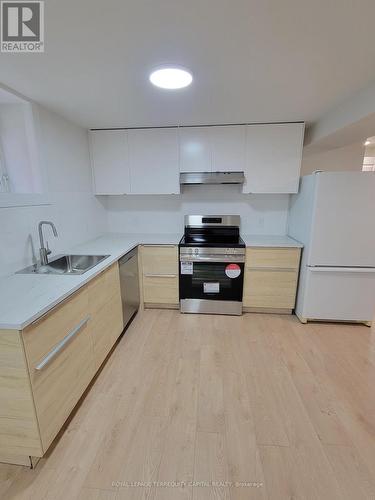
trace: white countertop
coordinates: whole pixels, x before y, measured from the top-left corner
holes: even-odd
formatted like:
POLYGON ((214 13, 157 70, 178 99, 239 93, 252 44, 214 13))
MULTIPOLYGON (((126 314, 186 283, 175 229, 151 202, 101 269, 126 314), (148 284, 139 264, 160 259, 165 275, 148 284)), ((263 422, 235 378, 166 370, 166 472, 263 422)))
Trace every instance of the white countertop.
POLYGON ((242 237, 246 245, 250 247, 273 247, 302 248, 304 244, 290 237, 285 235, 281 236, 275 235, 245 235, 241 234, 242 237))
POLYGON ((108 234, 69 249, 63 253, 78 254, 105 254, 110 256, 92 269, 81 275, 48 275, 26 274, 14 274, 0 279, 0 329, 10 329, 21 330, 41 316, 85 284, 140 243, 161 244, 178 244, 182 234, 108 234))
MULTIPOLYGON (((63 253, 78 254, 105 254, 110 256, 92 269, 81 275, 56 275, 14 274, 0 278, 0 329, 7 329, 22 330, 81 287, 132 249, 139 244, 178 244, 182 234, 125 234, 107 233, 95 239, 69 249, 63 253)), ((243 238, 247 246, 284 247, 303 247, 300 243, 286 236, 257 236, 245 235, 243 238)))

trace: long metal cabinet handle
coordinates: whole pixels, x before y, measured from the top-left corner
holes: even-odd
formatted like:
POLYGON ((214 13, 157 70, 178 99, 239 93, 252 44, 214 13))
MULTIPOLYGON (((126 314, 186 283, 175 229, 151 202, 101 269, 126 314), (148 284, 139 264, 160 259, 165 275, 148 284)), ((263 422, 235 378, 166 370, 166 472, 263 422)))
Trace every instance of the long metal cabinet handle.
POLYGON ((35 369, 39 371, 46 367, 59 353, 63 348, 82 328, 90 320, 90 316, 88 315, 68 334, 57 344, 55 346, 41 361, 35 368, 35 369))
POLYGON ((228 262, 237 263, 245 263, 245 257, 238 255, 233 255, 225 256, 216 254, 212 256, 207 255, 203 256, 180 255, 180 262, 194 262, 198 263, 201 262, 224 263, 228 262))

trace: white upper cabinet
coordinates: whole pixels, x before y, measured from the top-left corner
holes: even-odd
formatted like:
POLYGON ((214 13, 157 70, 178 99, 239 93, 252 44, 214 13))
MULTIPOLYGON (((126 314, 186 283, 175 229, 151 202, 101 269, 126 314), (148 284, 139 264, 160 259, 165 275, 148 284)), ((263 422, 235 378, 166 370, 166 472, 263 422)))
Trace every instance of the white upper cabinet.
POLYGON ((95 194, 180 194, 179 172, 213 172, 244 171, 246 180, 243 189, 243 193, 298 193, 304 133, 304 123, 283 123, 279 124, 230 125, 224 126, 141 129, 90 131, 91 155, 95 194))
POLYGON ((207 127, 181 127, 179 131, 180 145, 180 172, 212 172, 243 171, 245 167, 246 126, 209 126, 207 127))
POLYGON ((245 167, 246 126, 237 125, 239 126, 216 126, 210 127, 211 144, 212 154, 212 171, 217 172, 244 171, 245 167))
POLYGON ((130 166, 131 194, 175 194, 180 193, 179 176, 179 161, 178 130, 175 128, 159 129, 134 129, 128 130, 129 157, 130 166))
POLYGON ((212 172, 212 159, 211 144, 210 127, 181 127, 179 131, 180 159, 180 172, 212 172))
POLYGON ((285 123, 280 124, 248 125, 246 141, 246 165, 245 172, 246 182, 243 189, 243 193, 294 193, 298 192, 304 133, 304 123, 285 123))
POLYGON ((99 130, 97 131, 90 131, 90 147, 94 186, 94 193, 103 195, 108 194, 125 194, 130 193, 130 181, 128 149, 127 132, 123 130, 99 130))

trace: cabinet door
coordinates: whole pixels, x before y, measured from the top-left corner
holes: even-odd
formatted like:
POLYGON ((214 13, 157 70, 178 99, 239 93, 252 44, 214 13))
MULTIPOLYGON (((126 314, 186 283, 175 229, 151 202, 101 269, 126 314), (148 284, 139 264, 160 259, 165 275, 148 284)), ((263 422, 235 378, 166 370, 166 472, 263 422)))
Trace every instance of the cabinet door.
POLYGON ((90 316, 90 326, 93 343, 95 370, 99 368, 121 333, 123 329, 123 321, 121 295, 119 273, 118 263, 115 264, 95 278, 87 285, 90 316))
POLYGON ((179 300, 178 279, 177 277, 170 277, 160 275, 162 276, 143 276, 143 286, 144 300, 145 304, 164 304, 177 305, 179 300))
POLYGON ((143 274, 146 275, 178 275, 178 248, 176 245, 170 246, 166 245, 160 246, 149 245, 149 246, 142 246, 142 258, 143 274))
POLYGON ((41 437, 44 453, 59 431, 91 380, 94 375, 93 351, 88 312, 88 298, 87 289, 85 288, 72 297, 23 331, 23 339, 41 437))
POLYGON ((0 330, 0 378, 1 382, 0 395, 0 460, 5 461, 7 454, 12 462, 16 456, 42 456, 43 452, 39 432, 37 419, 35 413, 33 397, 30 387, 29 374, 25 361, 22 339, 17 331, 11 330, 0 330))
POLYGON ((294 193, 298 192, 304 132, 304 124, 300 123, 281 124, 247 125, 246 150, 246 168, 245 172, 246 182, 243 189, 244 193, 294 193))
POLYGON ((176 194, 180 192, 179 175, 178 131, 174 128, 167 128, 165 129, 133 129, 128 132, 130 167, 131 189, 131 194, 176 194))
POLYGON ((95 194, 126 194, 130 193, 130 178, 128 153, 127 132, 123 130, 105 130, 101 131, 90 131, 91 162, 92 166, 95 194))
POLYGON ((298 270, 299 266, 301 250, 298 248, 286 248, 254 247, 246 248, 246 268, 271 269, 298 270))
POLYGON ((245 274, 243 302, 244 307, 262 308, 271 309, 293 309, 295 304, 296 288, 297 286, 298 272, 291 270, 274 270, 246 269, 245 274))
POLYGON ((180 172, 212 172, 212 167, 211 138, 210 133, 210 127, 181 127, 179 131, 180 161, 180 172))
POLYGON ((216 126, 210 128, 212 153, 212 171, 216 172, 239 171, 244 171, 245 167, 246 131, 246 126, 216 126))

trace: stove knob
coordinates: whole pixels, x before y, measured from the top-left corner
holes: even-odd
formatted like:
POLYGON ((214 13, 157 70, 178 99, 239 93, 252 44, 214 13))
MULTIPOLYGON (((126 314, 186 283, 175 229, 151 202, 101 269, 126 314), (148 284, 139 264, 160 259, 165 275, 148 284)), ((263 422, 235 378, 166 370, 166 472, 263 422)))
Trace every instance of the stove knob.
POLYGON ((192 248, 189 248, 188 251, 189 254, 192 254, 193 250, 192 252, 192 248))
POLYGON ((194 249, 194 254, 197 255, 198 255, 199 251, 199 249, 197 248, 194 249))

